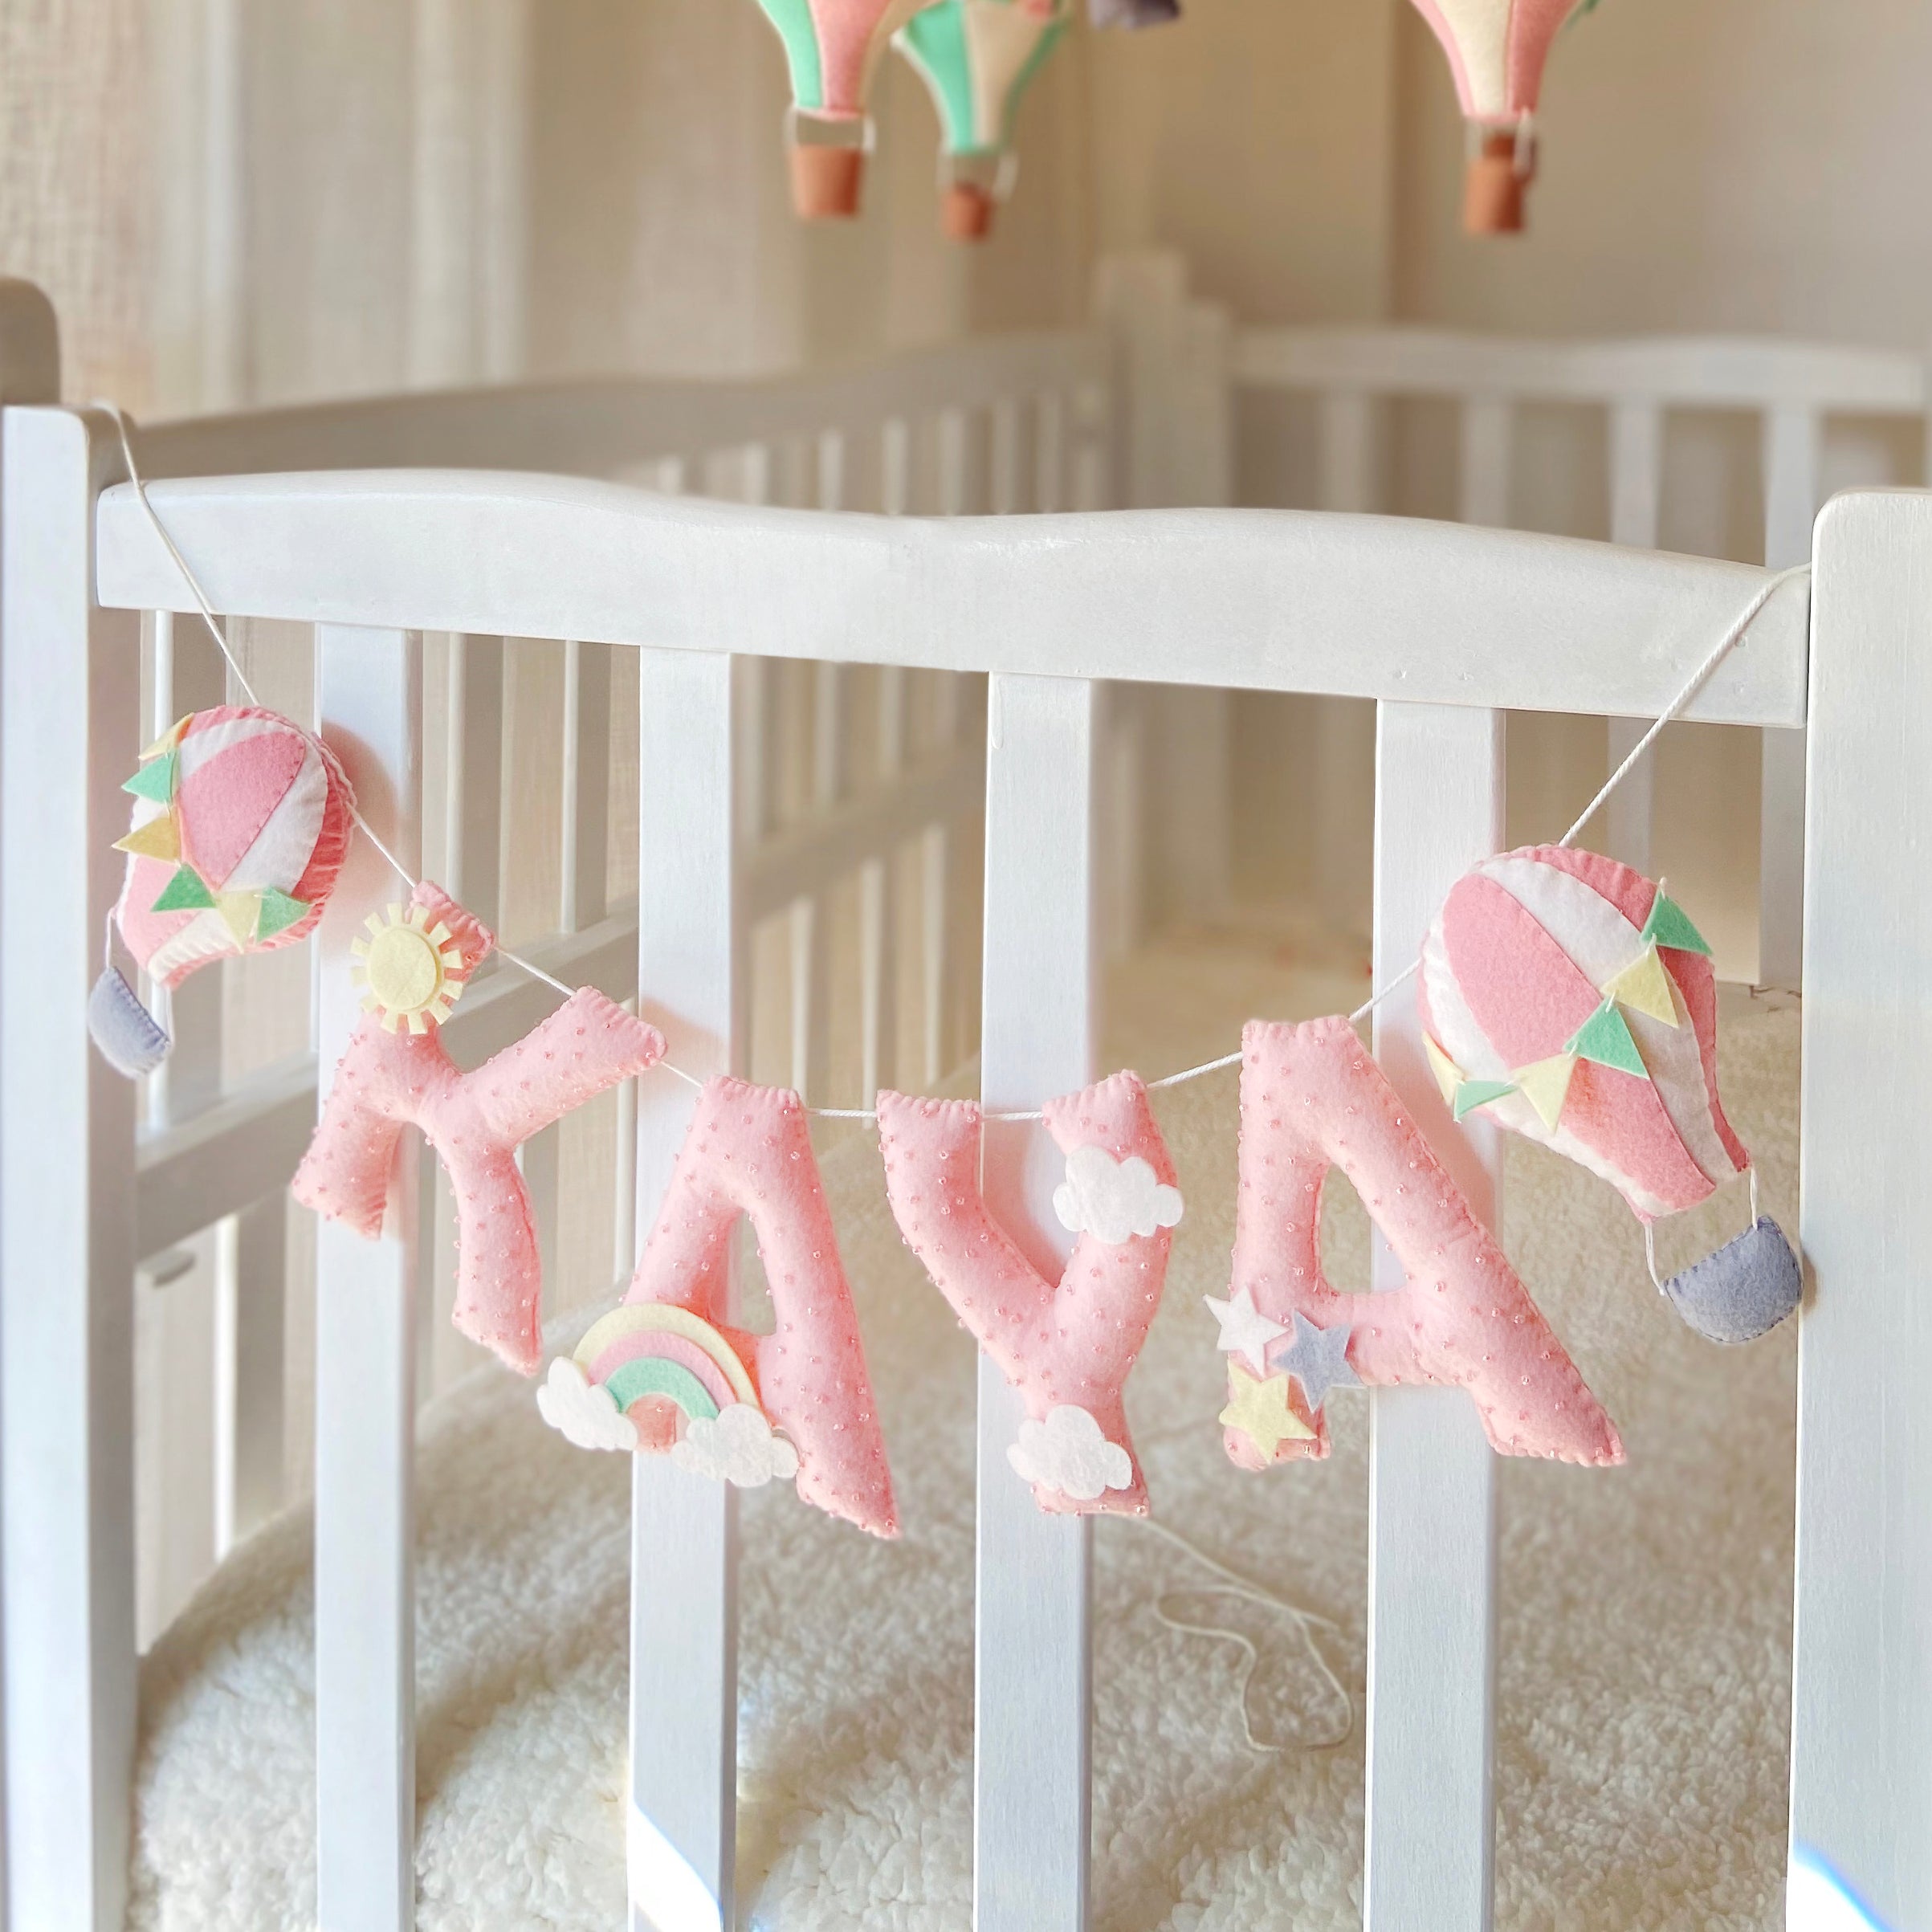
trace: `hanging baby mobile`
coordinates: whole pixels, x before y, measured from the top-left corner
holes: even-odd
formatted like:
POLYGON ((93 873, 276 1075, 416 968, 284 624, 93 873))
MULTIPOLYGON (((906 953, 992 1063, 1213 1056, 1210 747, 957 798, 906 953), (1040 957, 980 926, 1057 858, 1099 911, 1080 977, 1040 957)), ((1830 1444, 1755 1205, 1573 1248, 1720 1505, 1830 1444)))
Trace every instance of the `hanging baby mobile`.
MULTIPOLYGON (((142 753, 139 768, 123 788, 134 797, 130 831, 116 846, 129 856, 113 923, 140 970, 169 989, 210 961, 277 948, 304 940, 319 921, 347 852, 355 801, 339 762, 325 744, 285 717, 258 707, 222 706, 185 716, 142 753)), ((154 1070, 170 1050, 167 1033, 110 963, 94 988, 89 1028, 104 1058, 129 1077, 154 1070)))
POLYGON ((1071 0, 940 0, 915 14, 894 37, 894 46, 917 71, 932 98, 942 128, 941 206, 943 230, 952 239, 977 241, 990 233, 995 206, 1009 194, 1017 169, 1013 126, 1021 97, 1065 33, 1071 15, 1071 0))
POLYGON ((1546 61, 1557 33, 1568 18, 1592 10, 1592 0, 1413 0, 1447 55, 1468 130, 1470 149, 1465 193, 1464 224, 1471 234, 1518 232, 1524 226, 1524 199, 1536 166, 1535 116, 1546 61))

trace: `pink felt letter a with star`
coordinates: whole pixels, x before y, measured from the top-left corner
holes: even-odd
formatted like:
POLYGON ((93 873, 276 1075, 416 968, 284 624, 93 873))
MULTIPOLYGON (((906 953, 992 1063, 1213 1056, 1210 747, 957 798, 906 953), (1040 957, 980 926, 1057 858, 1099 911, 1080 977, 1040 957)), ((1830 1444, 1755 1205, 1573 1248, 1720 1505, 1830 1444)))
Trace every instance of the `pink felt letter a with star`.
POLYGON ((1147 1514, 1146 1482, 1133 1453, 1124 1412, 1123 1388, 1157 1310, 1180 1201, 1172 1163, 1137 1075, 1127 1072, 1045 1107, 1045 1125, 1068 1160, 1068 1181, 1055 1200, 1062 1221, 1081 1231, 1060 1280, 1047 1282, 989 1213, 979 1183, 982 1111, 972 1102, 920 1099, 882 1090, 877 1103, 889 1200, 903 1234, 965 1326, 1025 1402, 1029 1419, 1012 1460, 1033 1485, 1037 1506, 1050 1513, 1147 1514))
MULTIPOLYGON (((1498 1452, 1596 1465, 1620 1462, 1624 1453, 1616 1433, 1490 1233, 1481 1224, 1347 1021, 1336 1017, 1300 1025, 1251 1022, 1244 1032, 1238 1200, 1231 1302, 1249 1304, 1282 1334, 1299 1314, 1302 1335, 1348 1327, 1347 1363, 1365 1384, 1435 1384, 1462 1386, 1474 1401, 1491 1444, 1498 1452), (1340 1294, 1325 1279, 1319 1249, 1321 1191, 1331 1166, 1341 1168, 1402 1263, 1408 1279, 1401 1290, 1360 1295, 1340 1294)), ((1246 1469, 1328 1453, 1325 1415, 1318 1404, 1271 1442, 1229 1420, 1224 1441, 1229 1458, 1246 1469)), ((1272 1379, 1251 1377, 1231 1362, 1232 1414, 1246 1414, 1272 1379)))

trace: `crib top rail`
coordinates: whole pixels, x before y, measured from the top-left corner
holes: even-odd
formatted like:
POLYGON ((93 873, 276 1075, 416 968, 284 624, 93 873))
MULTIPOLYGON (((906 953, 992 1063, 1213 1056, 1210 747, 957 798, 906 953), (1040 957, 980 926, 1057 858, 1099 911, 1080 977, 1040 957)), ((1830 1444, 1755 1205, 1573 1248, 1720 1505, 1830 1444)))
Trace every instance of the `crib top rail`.
MULTIPOLYGON (((1758 568, 1553 537, 1386 518, 1282 511, 1175 511, 930 520, 743 507, 563 477, 450 471, 343 471, 163 482, 151 498, 219 609, 255 618, 556 638, 776 657, 1312 692, 1446 704, 1654 717, 1664 709, 1765 580, 1758 568)), ((1798 582, 1781 589, 1686 715, 1703 721, 1792 728, 1804 723, 1809 600, 1798 582)), ((192 597, 129 487, 107 489, 97 512, 97 595, 109 608, 192 609, 192 597)))
POLYGON ((426 466, 605 475, 632 470, 642 459, 697 459, 729 446, 854 431, 923 410, 973 410, 1020 395, 1062 393, 1105 382, 1111 370, 1111 344, 1099 331, 1012 332, 809 370, 739 379, 609 377, 403 393, 181 419, 144 426, 143 466, 151 475, 185 477, 277 470, 426 466))
POLYGON ((1897 351, 1759 337, 1667 336, 1592 340, 1548 340, 1407 327, 1380 328, 1248 328, 1235 335, 1230 357, 1232 377, 1237 385, 1414 397, 1498 396, 1524 401, 1591 403, 1639 398, 1653 404, 1702 410, 1797 408, 1845 415, 1913 415, 1923 410, 1926 398, 1926 370, 1918 358, 1897 351))

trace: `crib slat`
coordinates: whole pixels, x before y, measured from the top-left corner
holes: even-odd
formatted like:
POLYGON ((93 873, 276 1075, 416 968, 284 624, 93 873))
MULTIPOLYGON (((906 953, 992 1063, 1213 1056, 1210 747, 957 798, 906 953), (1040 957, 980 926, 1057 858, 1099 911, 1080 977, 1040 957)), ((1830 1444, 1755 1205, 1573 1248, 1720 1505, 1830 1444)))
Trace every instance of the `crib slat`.
MULTIPOLYGON (((1641 548, 1655 548, 1660 528, 1664 417, 1661 406, 1646 398, 1620 401, 1610 410, 1610 537, 1612 543, 1641 548)), ((1630 773, 1607 807, 1607 847, 1611 855, 1646 874, 1650 871, 1655 785, 1655 751, 1630 773)), ((1613 718, 1607 721, 1608 763, 1612 771, 1620 766, 1649 728, 1646 720, 1613 718)))
POLYGON ((609 809, 609 710, 612 681, 610 646, 573 641, 565 642, 561 882, 559 930, 577 932, 601 921, 606 911, 609 809))
POLYGON ((1932 1079, 1932 1005, 1926 998, 1924 960, 1932 955, 1932 909, 1918 866, 1901 860, 1932 842, 1932 791, 1926 781, 1932 611, 1925 595, 1925 558, 1932 552, 1932 496, 1873 492, 1838 498, 1818 524, 1813 614, 1800 1237, 1811 1281, 1800 1326, 1791 1839, 1829 1859, 1885 1926, 1932 1926, 1932 1312, 1924 1259, 1932 1249, 1932 1143, 1922 1098, 1932 1079))
MULTIPOLYGON (((983 1357, 979 1371, 976 1654, 975 1932, 1082 1932, 1088 1897, 1090 1526, 1087 1519, 1041 1515, 1006 1458, 1025 1411, 996 1367, 983 1357)), ((987 806, 982 1087, 988 1109, 1030 1109, 1090 1079, 1094 1021, 1092 920, 1094 685, 1086 681, 999 676, 992 679, 987 806)), ((1067 1249, 1048 1202, 1062 1168, 1041 1127, 988 1123, 983 1162, 988 1204, 1037 1264, 1057 1274, 1067 1249)))
MULTIPOLYGON (((638 1457, 634 1470, 630 1702, 631 1801, 627 1834, 629 1885, 634 1932, 732 1925, 736 1791, 736 1645, 735 1491, 677 1469, 665 1457, 638 1457)), ((734 901, 733 666, 728 657, 647 650, 641 652, 639 687, 639 985, 647 991, 644 1013, 666 1032, 675 1063, 699 1077, 736 1068, 743 1049, 734 901)), ((642 1236, 651 1227, 695 1102, 690 1087, 661 1072, 641 1082, 636 1131, 638 1224, 642 1236)))
MULTIPOLYGON (((1795 990, 1800 984, 1804 937, 1805 736, 1802 731, 1767 731, 1763 735, 1761 770, 1759 983, 1795 990)), ((1812 554, 1812 526, 1820 501, 1821 423, 1815 411, 1801 406, 1775 409, 1766 417, 1764 446, 1765 563, 1775 569, 1805 562, 1812 554)))
POLYGON ((5 421, 4 653, 0 707, 0 930, 6 940, 0 984, 0 1592, 4 1599, 6 1924, 50 1932, 119 1932, 126 1897, 129 1787, 136 1727, 132 1317, 135 1117, 133 1090, 91 1051, 85 1013, 122 866, 111 845, 128 825, 128 798, 118 789, 144 737, 138 714, 138 619, 92 608, 94 486, 118 478, 84 418, 53 410, 9 410, 5 421))
POLYGON ((499 918, 503 724, 503 645, 501 638, 458 634, 450 638, 447 693, 445 811, 446 890, 484 924, 495 927, 499 918))
POLYGON ((866 861, 860 870, 861 1070, 861 1107, 872 1107, 878 1086, 895 1078, 897 1025, 897 972, 895 872, 895 855, 889 852, 866 861))
MULTIPOLYGON (((418 1154, 414 1135, 405 1135, 392 1180, 389 1220, 380 1240, 370 1242, 338 1222, 322 1221, 317 1229, 316 1310, 315 1636, 318 1921, 323 1927, 408 1932, 414 1908, 414 1419, 418 1154)), ((344 760, 364 815, 405 866, 420 865, 421 641, 415 633, 323 626, 316 632, 318 712, 323 732, 344 760)), ((406 891, 366 839, 357 838, 318 932, 322 1099, 361 1010, 350 976, 350 948, 368 914, 406 896, 406 891)))
MULTIPOLYGON (((1367 1676, 1364 1932, 1488 1932, 1492 1902, 1495 1515, 1494 1460, 1469 1397, 1458 1389, 1398 1388, 1372 1395, 1371 1532, 1367 1676)), ((1469 865, 1500 848, 1503 829, 1503 715, 1494 711, 1383 703, 1378 724, 1375 980, 1379 989, 1412 965, 1442 897, 1469 865)), ((1376 1009, 1376 1056, 1482 1218, 1498 1224, 1500 1162, 1493 1127, 1452 1126, 1424 1057, 1412 984, 1376 1009)), ((1373 1275, 1378 1289, 1401 1286, 1402 1269, 1378 1238, 1373 1275)))
POLYGON ((217 1260, 217 1343, 215 1553, 218 1560, 276 1510, 282 1502, 287 1196, 279 1192, 223 1223, 217 1260))
POLYGON ((1514 411, 1510 401, 1500 397, 1476 396, 1466 399, 1461 407, 1458 517, 1463 523, 1494 528, 1510 527, 1514 411))
POLYGON ((948 953, 949 939, 950 829, 944 823, 927 825, 920 840, 921 904, 922 1043, 924 1082, 930 1087, 943 1078, 947 1072, 945 1023, 951 971, 948 953))

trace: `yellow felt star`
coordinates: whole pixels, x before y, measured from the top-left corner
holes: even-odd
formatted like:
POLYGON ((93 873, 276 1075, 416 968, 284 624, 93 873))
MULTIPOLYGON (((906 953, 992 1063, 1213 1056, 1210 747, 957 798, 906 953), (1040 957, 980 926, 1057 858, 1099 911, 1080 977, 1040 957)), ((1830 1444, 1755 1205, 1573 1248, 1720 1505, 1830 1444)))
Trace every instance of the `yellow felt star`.
POLYGON ((1679 1023, 1673 983, 1654 944, 1650 944, 1635 962, 1619 972, 1603 990, 1619 1004, 1676 1027, 1679 1023))
POLYGON ((1428 1061, 1445 1102, 1453 1106, 1457 1089, 1462 1083, 1464 1077, 1461 1070, 1430 1036, 1425 1033, 1423 1038, 1428 1061))
POLYGON ((165 812, 131 830, 129 834, 115 842, 115 849, 137 856, 165 861, 177 861, 181 856, 178 831, 173 813, 165 812))
POLYGON ((1272 1461, 1282 1441, 1312 1439, 1315 1432, 1290 1408, 1289 1378, 1282 1374, 1262 1380, 1249 1375, 1236 1363, 1229 1362, 1229 1385, 1232 1399, 1217 1418, 1225 1426, 1237 1429, 1246 1435, 1264 1459, 1272 1461))

